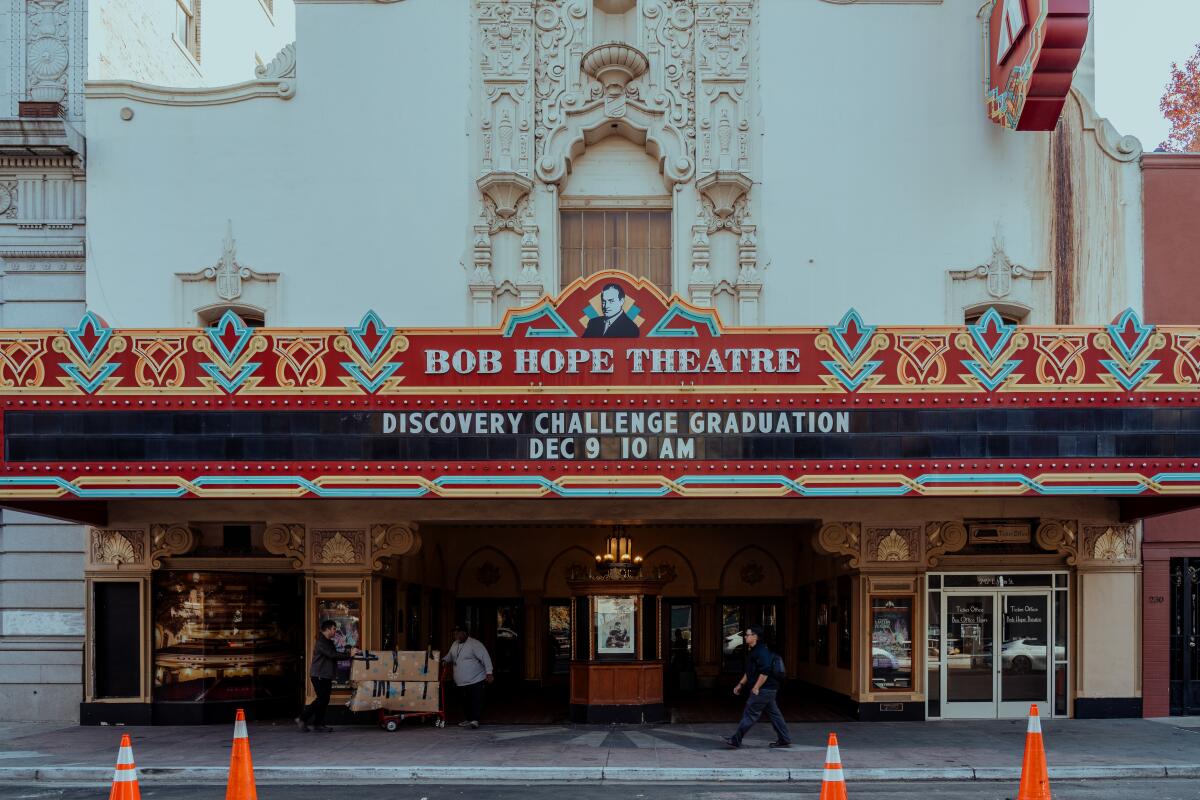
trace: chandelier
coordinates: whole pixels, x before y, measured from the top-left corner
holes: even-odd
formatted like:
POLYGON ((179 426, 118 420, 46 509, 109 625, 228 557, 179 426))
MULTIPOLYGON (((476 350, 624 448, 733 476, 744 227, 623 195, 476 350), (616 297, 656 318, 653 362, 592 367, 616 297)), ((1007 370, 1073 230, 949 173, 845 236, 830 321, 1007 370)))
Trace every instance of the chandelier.
POLYGON ((640 575, 643 560, 640 555, 634 555, 632 537, 627 535, 623 526, 618 525, 613 527, 612 532, 607 538, 604 552, 595 556, 597 572, 602 575, 617 577, 636 577, 640 575))

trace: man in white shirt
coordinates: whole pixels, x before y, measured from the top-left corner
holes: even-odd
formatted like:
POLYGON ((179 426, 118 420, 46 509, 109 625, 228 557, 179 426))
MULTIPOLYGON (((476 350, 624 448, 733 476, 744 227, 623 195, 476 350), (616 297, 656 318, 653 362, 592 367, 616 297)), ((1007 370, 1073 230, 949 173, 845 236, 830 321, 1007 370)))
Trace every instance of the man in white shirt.
POLYGON ((493 665, 487 650, 481 642, 470 637, 465 627, 460 625, 453 628, 454 643, 442 660, 453 665, 453 677, 461 696, 463 708, 463 721, 459 723, 460 727, 478 728, 482 710, 485 685, 493 682, 493 665))

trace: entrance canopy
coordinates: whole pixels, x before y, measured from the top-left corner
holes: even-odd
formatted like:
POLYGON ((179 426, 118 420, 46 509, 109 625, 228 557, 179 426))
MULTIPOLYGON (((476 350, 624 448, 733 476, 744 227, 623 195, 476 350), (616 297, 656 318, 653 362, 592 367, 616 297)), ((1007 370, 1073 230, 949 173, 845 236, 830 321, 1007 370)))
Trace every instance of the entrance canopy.
POLYGON ((1173 509, 1200 496, 1200 328, 1152 326, 1128 310, 1110 325, 1097 327, 1016 327, 992 311, 966 327, 874 326, 852 310, 829 327, 729 328, 711 310, 692 306, 624 273, 603 272, 571 284, 561 295, 509 313, 495 329, 399 329, 369 311, 356 326, 332 329, 251 329, 230 312, 208 329, 113 329, 89 312, 75 329, 0 331, 0 400, 3 404, 4 461, 0 466, 0 504, 70 515, 65 502, 181 498, 513 498, 848 497, 1083 495, 1149 500, 1138 512, 1173 509))

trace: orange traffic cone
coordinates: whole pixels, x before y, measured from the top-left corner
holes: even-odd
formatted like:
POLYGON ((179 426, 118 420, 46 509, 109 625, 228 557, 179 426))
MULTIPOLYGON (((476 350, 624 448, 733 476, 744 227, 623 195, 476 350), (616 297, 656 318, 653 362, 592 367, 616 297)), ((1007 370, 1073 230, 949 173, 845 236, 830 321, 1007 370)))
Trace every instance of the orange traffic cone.
POLYGON ((129 734, 124 734, 121 740, 109 800, 141 800, 136 768, 133 757, 130 738, 129 734))
POLYGON ((847 800, 847 795, 836 734, 831 732, 828 741, 823 780, 819 800, 847 800))
POLYGON ((1035 703, 1031 708, 1028 724, 1020 785, 1017 800, 1052 800, 1042 736, 1038 707, 1035 703))
POLYGON ((242 709, 237 709, 226 796, 226 800, 257 800, 252 760, 244 712, 242 709))

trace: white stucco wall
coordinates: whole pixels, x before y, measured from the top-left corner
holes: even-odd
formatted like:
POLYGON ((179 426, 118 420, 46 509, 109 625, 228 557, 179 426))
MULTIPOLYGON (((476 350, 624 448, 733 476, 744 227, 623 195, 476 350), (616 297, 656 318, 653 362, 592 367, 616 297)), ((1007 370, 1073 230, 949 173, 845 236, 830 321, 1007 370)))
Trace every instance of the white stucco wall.
POLYGON ((269 62, 282 46, 294 40, 295 14, 293 0, 274 0, 272 12, 268 13, 262 0, 202 0, 200 7, 200 60, 194 60, 175 39, 176 4, 174 0, 93 0, 89 22, 90 47, 88 78, 121 79, 159 85, 180 86, 212 86, 238 82, 253 78, 256 53, 264 63, 269 62))
MULTIPOLYGON (((369 306, 400 325, 470 325, 471 227, 480 219, 480 193, 473 184, 481 111, 470 2, 408 0, 403 3, 301 3, 297 8, 298 61, 295 98, 190 106, 122 99, 89 99, 91 244, 88 265, 88 303, 114 325, 185 325, 175 276, 216 262, 227 218, 233 222, 239 264, 281 276, 268 325, 317 325, 354 323, 369 306), (119 119, 122 106, 136 112, 132 122, 119 119)), ((1051 133, 1011 133, 988 121, 983 105, 981 25, 974 8, 961 3, 850 6, 790 0, 761 0, 751 43, 757 63, 751 82, 755 133, 753 206, 763 287, 759 323, 829 325, 854 306, 872 323, 958 323, 965 306, 991 301, 981 280, 951 287, 949 272, 986 264, 999 246, 1013 264, 1054 274, 1055 155, 1051 133)), ((1140 306, 1140 180, 1136 159, 1115 160, 1101 148, 1096 119, 1085 99, 1071 98, 1070 163, 1074 179, 1072 324, 1106 322, 1127 306, 1140 306)), ((535 181, 544 285, 553 289, 558 275, 553 194, 535 181)), ((695 200, 676 203, 675 290, 687 295, 695 200)), ((1056 321, 1053 281, 1023 282, 1014 296, 1033 308, 1028 321, 1046 325, 1056 321)), ((585 152, 576 159, 582 173, 560 187, 602 186, 622 178, 609 170, 592 175, 585 152)), ((735 259, 734 238, 713 236, 713 259, 735 259)), ((494 273, 518 252, 496 236, 494 273)), ((630 171, 628 194, 645 191, 646 176, 630 171)), ((620 149, 601 141, 596 152, 620 149)), ((1090 94, 1090 70, 1080 80, 1090 94)))
POLYGON ((465 222, 470 185, 461 151, 470 65, 463 56, 468 20, 460 4, 424 1, 399 4, 304 5, 298 18, 299 58, 294 99, 258 99, 214 106, 176 107, 125 100, 93 101, 89 110, 96 123, 89 188, 93 226, 103 232, 89 248, 89 303, 113 325, 177 325, 174 273, 202 269, 219 259, 227 219, 232 220, 239 262, 260 272, 280 272, 279 309, 267 317, 270 325, 333 325, 357 322, 370 306, 390 320, 427 324, 463 322, 466 304, 459 263, 466 245, 465 222), (121 107, 133 107, 136 116, 128 123, 119 118, 121 107), (349 43, 360 58, 347 58, 349 43))

